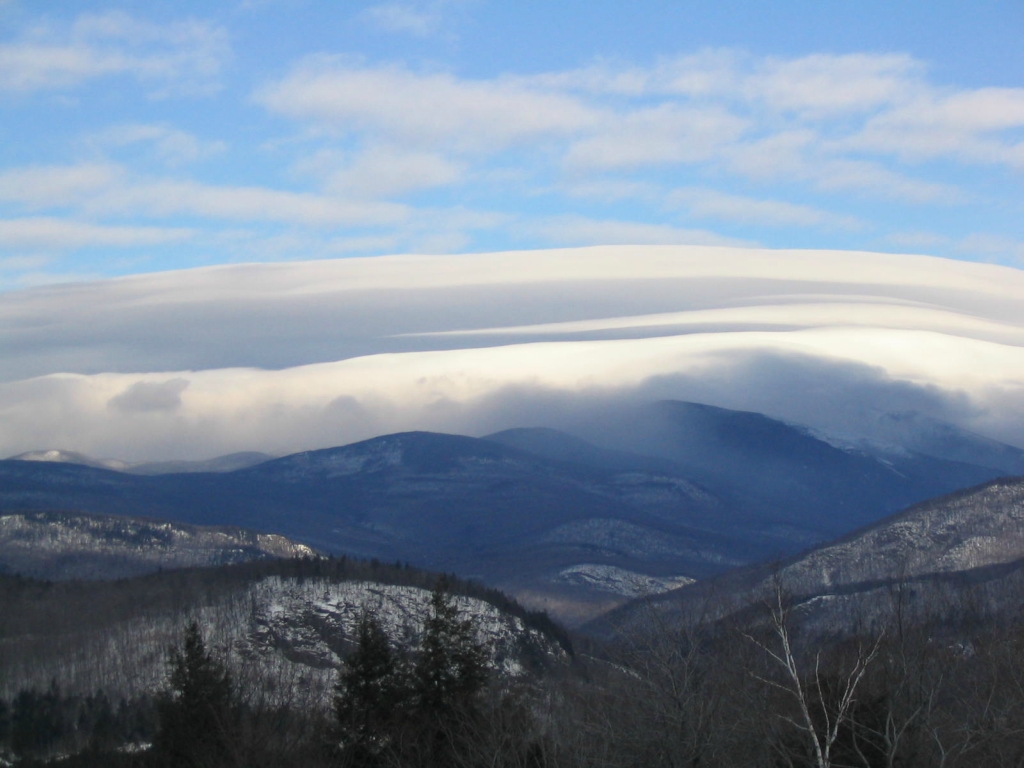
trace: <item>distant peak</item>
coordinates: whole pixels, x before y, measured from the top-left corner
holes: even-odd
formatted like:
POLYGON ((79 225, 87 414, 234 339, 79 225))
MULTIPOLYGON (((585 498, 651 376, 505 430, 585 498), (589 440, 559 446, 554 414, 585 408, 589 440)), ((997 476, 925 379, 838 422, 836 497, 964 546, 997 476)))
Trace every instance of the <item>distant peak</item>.
POLYGON ((111 459, 96 459, 81 453, 56 449, 46 449, 26 452, 10 457, 11 460, 74 464, 121 471, 127 469, 130 465, 123 461, 111 459))

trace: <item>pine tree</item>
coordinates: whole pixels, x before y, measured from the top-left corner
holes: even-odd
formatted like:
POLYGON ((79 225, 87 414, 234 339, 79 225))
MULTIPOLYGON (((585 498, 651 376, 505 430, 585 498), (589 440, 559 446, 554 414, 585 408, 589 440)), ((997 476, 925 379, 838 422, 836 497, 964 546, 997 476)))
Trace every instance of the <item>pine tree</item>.
POLYGON ((480 730, 481 710, 477 695, 486 683, 486 651, 476 640, 476 624, 471 618, 462 619, 446 582, 441 580, 431 595, 429 611, 413 669, 413 706, 407 738, 408 747, 403 755, 405 766, 422 766, 438 768, 459 764, 480 730))
POLYGON ((64 733, 64 725, 60 705, 62 696, 55 679, 45 694, 35 690, 25 689, 21 690, 13 701, 10 716, 10 745, 13 752, 21 757, 43 755, 57 744, 64 733))
POLYGON ((9 746, 10 729, 10 712, 6 701, 0 698, 0 754, 9 746))
POLYGON ((391 648, 387 636, 375 618, 370 613, 363 613, 357 629, 356 647, 346 658, 335 689, 334 707, 343 762, 347 765, 374 765, 389 747, 400 715, 409 698, 408 678, 404 662, 391 648))
POLYGON ((169 652, 169 690, 158 704, 159 725, 152 751, 168 766, 197 768, 228 766, 236 763, 236 732, 232 681, 223 664, 207 651, 197 622, 193 620, 186 628, 182 647, 172 647, 169 652))
POLYGON ((466 702, 483 688, 487 679, 487 652, 476 640, 476 626, 474 620, 460 618, 458 609, 445 581, 441 579, 431 596, 429 614, 424 625, 424 632, 413 672, 418 706, 423 712, 440 716, 455 709, 466 702))

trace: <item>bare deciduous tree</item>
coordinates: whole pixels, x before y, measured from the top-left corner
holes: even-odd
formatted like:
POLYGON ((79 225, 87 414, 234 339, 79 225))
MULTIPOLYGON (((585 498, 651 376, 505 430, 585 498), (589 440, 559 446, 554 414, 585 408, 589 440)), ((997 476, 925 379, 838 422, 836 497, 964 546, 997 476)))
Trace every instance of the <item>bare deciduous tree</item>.
POLYGON ((859 646, 853 661, 847 669, 830 676, 822 668, 822 652, 815 651, 810 671, 804 671, 795 646, 791 626, 792 603, 777 573, 771 593, 766 602, 772 644, 744 632, 746 638, 760 648, 782 673, 782 680, 765 675, 755 675, 759 681, 789 696, 799 712, 796 716, 782 713, 777 715, 803 735, 817 768, 832 768, 834 747, 843 729, 850 725, 858 687, 878 653, 882 637, 876 638, 873 643, 859 646))

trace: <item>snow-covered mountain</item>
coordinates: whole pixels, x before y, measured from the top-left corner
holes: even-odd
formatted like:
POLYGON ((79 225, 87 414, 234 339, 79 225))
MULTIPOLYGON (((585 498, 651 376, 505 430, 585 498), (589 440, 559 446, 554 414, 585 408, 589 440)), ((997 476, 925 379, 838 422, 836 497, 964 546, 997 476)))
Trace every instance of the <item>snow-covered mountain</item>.
POLYGON ((604 602, 609 592, 558 579, 562 569, 581 564, 609 565, 649 577, 693 577, 718 572, 724 563, 747 562, 756 556, 760 535, 738 528, 719 500, 684 477, 674 476, 666 463, 640 458, 628 472, 552 460, 483 439, 408 432, 336 448, 298 454, 235 472, 142 477, 79 466, 12 461, 0 462, 0 510, 71 509, 110 514, 143 515, 192 524, 226 524, 283 534, 323 550, 391 561, 399 559, 436 570, 453 572, 538 598, 537 606, 553 607, 543 595, 571 593, 585 603, 593 592, 604 602))
POLYGON ((891 606, 897 592, 907 611, 929 610, 944 602, 951 604, 964 600, 965 591, 984 584, 987 596, 974 598, 984 610, 1018 612, 1017 594, 1024 571, 1024 478, 1007 478, 921 503, 841 538, 785 560, 740 569, 717 578, 658 595, 641 604, 627 605, 591 625, 594 632, 607 633, 615 626, 641 620, 643 613, 652 609, 680 621, 703 606, 713 606, 710 612, 719 617, 747 610, 781 588, 798 607, 803 626, 835 631, 873 620, 891 606))
POLYGON ((897 578, 913 578, 928 574, 956 572, 1012 562, 1024 558, 1024 479, 996 480, 978 488, 921 503, 864 530, 812 551, 781 570, 782 579, 794 589, 832 587, 897 578))
POLYGON ((97 459, 79 452, 56 449, 47 449, 21 453, 10 457, 10 460, 70 464, 93 467, 118 471, 127 471, 131 467, 130 463, 114 459, 97 459))
POLYGON ((235 527, 206 527, 136 518, 56 512, 27 512, 0 515, 0 571, 47 579, 122 578, 168 568, 216 565, 269 558, 313 557, 316 553, 309 547, 276 534, 259 533, 235 527))
POLYGON ((198 472, 227 472, 252 466, 271 459, 270 455, 258 452, 240 452, 203 460, 177 460, 153 462, 129 462, 116 459, 97 459, 81 453, 56 449, 25 452, 9 458, 13 460, 48 462, 74 464, 145 475, 172 474, 198 472))
MULTIPOLYGON (((287 568, 256 570, 245 573, 212 569, 166 573, 120 582, 67 583, 51 586, 0 579, 0 602, 18 622, 0 622, 0 640, 3 644, 5 674, 0 677, 0 698, 8 698, 24 687, 47 688, 51 679, 59 679, 64 693, 87 693, 102 689, 112 698, 136 696, 160 690, 166 684, 166 648, 180 641, 184 625, 193 618, 199 621, 208 645, 224 660, 243 689, 293 705, 329 706, 332 683, 342 658, 351 648, 360 616, 367 611, 377 618, 396 647, 414 648, 422 632, 431 594, 424 586, 387 583, 399 570, 376 569, 380 580, 340 576, 329 572, 336 562, 319 568, 314 561, 291 573, 287 568)), ((452 595, 460 617, 474 621, 478 639, 488 650, 491 673, 511 678, 569 661, 567 648, 526 619, 478 596, 452 595)))
MULTIPOLYGON (((805 428, 755 413, 679 401, 663 401, 636 407, 578 426, 579 436, 610 449, 655 457, 672 462, 679 472, 747 514, 747 524, 785 527, 814 533, 819 541, 837 536, 917 502, 1008 474, 1007 467, 1024 466, 1024 451, 945 426, 942 440, 933 437, 940 423, 907 420, 902 435, 886 450, 870 450, 866 444, 838 444, 805 428)), ((781 547, 764 555, 775 556, 788 552, 781 547)))
POLYGON ((1003 475, 1020 450, 946 430, 941 441, 925 435, 918 441, 964 458, 991 459, 1000 466, 975 464, 900 448, 875 451, 822 439, 803 428, 757 414, 667 400, 592 420, 577 436, 547 428, 522 428, 479 438, 418 432, 387 435, 351 445, 299 453, 234 471, 137 476, 67 463, 0 461, 0 511, 65 510, 159 518, 196 525, 231 525, 282 534, 325 551, 411 563, 486 581, 563 617, 601 610, 636 593, 632 583, 643 583, 645 591, 658 592, 684 580, 707 578, 739 565, 786 556, 884 517, 910 504, 1003 475), (629 577, 582 576, 623 572, 629 577))

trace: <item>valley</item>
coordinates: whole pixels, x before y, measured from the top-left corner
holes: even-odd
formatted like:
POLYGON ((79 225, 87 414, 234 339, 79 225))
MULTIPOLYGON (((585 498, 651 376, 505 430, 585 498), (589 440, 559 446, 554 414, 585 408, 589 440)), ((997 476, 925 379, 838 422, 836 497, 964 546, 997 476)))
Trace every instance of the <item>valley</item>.
POLYGON ((0 768, 1024 768, 1024 2, 497 2, 418 0, 0 1, 0 768))
MULTIPOLYGON (((230 468, 234 459, 166 465, 161 472, 133 472, 71 452, 47 451, 0 462, 0 755, 73 756, 87 767, 105 716, 109 740, 146 765, 158 753, 168 681, 168 654, 191 625, 232 683, 231 700, 242 730, 232 737, 248 763, 271 766, 301 751, 309 765, 333 764, 320 749, 342 677, 363 654, 368 616, 400 664, 423 664, 439 598, 480 649, 487 687, 462 703, 476 720, 457 748, 509 766, 542 749, 546 765, 610 766, 642 754, 653 765, 726 754, 731 764, 757 764, 757 743, 794 759, 811 743, 795 709, 802 687, 854 675, 864 706, 805 699, 807 718, 833 717, 851 731, 835 735, 834 749, 929 766, 942 747, 993 755, 1013 744, 1013 731, 995 726, 982 741, 953 724, 984 717, 972 684, 989 679, 1004 712, 1024 708, 1024 700, 995 680, 1016 680, 1006 665, 1021 631, 1017 596, 1024 587, 1024 478, 1004 476, 1024 466, 1024 451, 914 417, 892 420, 894 442, 846 441, 757 414, 663 400, 576 433, 527 426, 478 438, 425 432, 400 433, 230 468), (873 720, 879 716, 903 730, 898 740, 873 720), (6 711, 16 751, 4 753, 6 711), (692 739, 678 736, 678 716, 692 728, 692 739)), ((421 713, 383 727, 388 764, 406 764, 425 726, 421 713)))
POLYGON ((160 519, 191 526, 231 526, 285 536, 321 552, 410 562, 420 567, 454 573, 498 587, 572 624, 580 624, 643 590, 712 576, 741 565, 787 556, 923 500, 998 477, 1024 464, 1023 451, 948 428, 937 441, 930 430, 911 430, 904 438, 915 450, 898 445, 838 447, 805 429, 757 414, 665 400, 589 425, 590 440, 547 428, 519 428, 479 438, 431 433, 401 433, 340 447, 300 453, 229 471, 187 471, 142 475, 68 462, 15 459, 0 462, 0 512, 57 511, 160 519), (581 577, 604 570, 616 578, 581 577))

